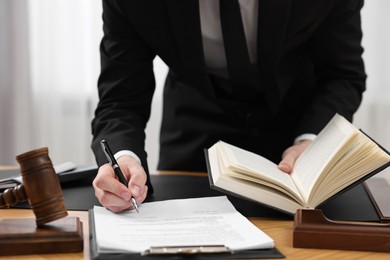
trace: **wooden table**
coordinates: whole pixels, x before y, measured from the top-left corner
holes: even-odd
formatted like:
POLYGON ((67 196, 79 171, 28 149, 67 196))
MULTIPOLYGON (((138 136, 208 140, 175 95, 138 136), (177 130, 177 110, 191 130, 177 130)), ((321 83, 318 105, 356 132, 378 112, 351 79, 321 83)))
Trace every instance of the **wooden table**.
MULTIPOLYGON (((260 218, 249 218, 251 222, 261 229, 275 240, 276 247, 285 255, 287 259, 341 259, 345 260, 352 259, 390 259, 390 254, 388 253, 365 252, 353 251, 329 250, 309 249, 293 248, 292 243, 292 234, 293 222, 285 220, 276 220, 260 218)), ((3 259, 90 259, 89 246, 88 211, 68 211, 70 216, 75 216, 79 217, 83 224, 84 240, 84 252, 76 253, 56 254, 34 255, 10 256, 0 257, 0 260, 3 259)), ((15 218, 34 218, 34 215, 32 211, 27 209, 0 209, 0 219, 15 218)), ((160 174, 177 174, 177 172, 160 172, 160 174)))

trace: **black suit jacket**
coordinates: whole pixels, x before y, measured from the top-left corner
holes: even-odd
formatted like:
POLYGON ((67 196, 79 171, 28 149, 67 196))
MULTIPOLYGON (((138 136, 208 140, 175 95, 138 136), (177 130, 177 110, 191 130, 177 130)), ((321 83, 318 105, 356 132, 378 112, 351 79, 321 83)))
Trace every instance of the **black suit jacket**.
MULTIPOLYGON (((206 68, 203 54, 200 25, 198 0, 103 0, 104 35, 101 45, 101 73, 98 84, 100 100, 92 123, 93 137, 92 147, 100 166, 106 161, 100 149, 99 141, 104 138, 108 140, 114 152, 124 149, 132 150, 141 158, 143 165, 147 168, 144 146, 145 135, 144 130, 150 114, 150 107, 155 85, 152 62, 157 54, 168 66, 170 71, 164 92, 164 102, 163 121, 161 140, 171 139, 183 133, 170 127, 191 112, 191 107, 199 106, 210 107, 219 102, 206 68)), ((259 0, 258 43, 258 70, 268 106, 278 126, 269 130, 268 134, 277 132, 276 137, 286 137, 278 149, 279 152, 292 143, 293 138, 303 133, 318 133, 336 112, 350 120, 360 104, 365 85, 365 76, 362 58, 360 15, 360 10, 363 4, 363 0, 259 0)), ((172 158, 180 155, 189 143, 163 152, 172 158)), ((186 123, 196 128, 203 120, 191 120, 190 115, 186 123)))

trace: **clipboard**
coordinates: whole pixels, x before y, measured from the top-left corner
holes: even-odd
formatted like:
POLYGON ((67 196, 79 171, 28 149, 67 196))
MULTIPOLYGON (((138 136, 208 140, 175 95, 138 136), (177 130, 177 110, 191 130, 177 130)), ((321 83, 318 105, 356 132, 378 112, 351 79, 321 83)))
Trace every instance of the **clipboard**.
POLYGON ((216 251, 212 253, 206 251, 204 252, 182 253, 178 252, 177 254, 167 253, 161 253, 156 254, 144 255, 137 253, 99 253, 97 246, 95 228, 94 214, 91 208, 88 213, 89 213, 89 221, 90 243, 90 255, 91 259, 96 260, 100 260, 113 259, 117 260, 126 259, 138 259, 142 260, 155 259, 239 259, 262 259, 266 258, 269 259, 273 259, 286 258, 276 247, 268 249, 260 249, 250 250, 223 252, 216 251))

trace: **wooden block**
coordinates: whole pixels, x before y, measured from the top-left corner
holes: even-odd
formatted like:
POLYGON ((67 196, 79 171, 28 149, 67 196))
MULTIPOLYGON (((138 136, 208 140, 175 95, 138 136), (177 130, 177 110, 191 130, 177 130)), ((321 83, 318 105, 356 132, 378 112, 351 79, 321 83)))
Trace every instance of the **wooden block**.
POLYGON ((33 254, 56 253, 62 253, 79 252, 83 250, 83 237, 82 224, 78 217, 67 217, 48 223, 41 227, 37 228, 35 218, 7 219, 0 220, 0 255, 12 255, 33 254))
POLYGON ((370 198, 371 199, 382 222, 386 223, 390 223, 390 200, 389 202, 390 196, 390 179, 386 178, 375 177, 369 179, 365 181, 364 185, 370 198))
POLYGON ((342 250, 372 251, 383 252, 390 252, 390 224, 366 222, 333 221, 326 218, 323 214, 321 210, 298 210, 295 216, 293 234, 293 246, 303 248, 333 249, 342 250))

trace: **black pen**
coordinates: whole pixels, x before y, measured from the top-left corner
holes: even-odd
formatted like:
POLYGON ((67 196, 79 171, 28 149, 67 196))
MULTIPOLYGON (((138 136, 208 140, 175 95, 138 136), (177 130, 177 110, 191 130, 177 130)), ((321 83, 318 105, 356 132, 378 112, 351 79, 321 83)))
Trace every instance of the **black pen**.
MULTIPOLYGON (((113 168, 116 175, 121 183, 127 187, 128 185, 127 181, 120 168, 111 151, 107 142, 108 141, 103 140, 102 139, 101 144, 102 149, 106 156, 108 160, 111 164, 113 168)), ((131 201, 132 206, 136 209, 136 210, 139 214, 139 209, 137 204, 134 198, 132 196, 131 201)))

